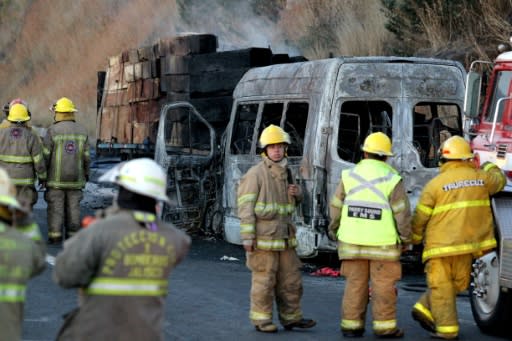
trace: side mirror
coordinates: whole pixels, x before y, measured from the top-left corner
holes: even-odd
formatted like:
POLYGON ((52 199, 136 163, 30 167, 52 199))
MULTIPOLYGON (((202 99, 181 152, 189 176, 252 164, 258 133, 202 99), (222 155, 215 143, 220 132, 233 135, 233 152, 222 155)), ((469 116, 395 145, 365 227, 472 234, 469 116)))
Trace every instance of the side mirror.
POLYGON ((466 116, 470 118, 474 118, 478 117, 479 113, 480 101, 480 97, 482 81, 482 76, 480 73, 473 71, 469 71, 467 75, 465 96, 464 101, 464 112, 466 116))

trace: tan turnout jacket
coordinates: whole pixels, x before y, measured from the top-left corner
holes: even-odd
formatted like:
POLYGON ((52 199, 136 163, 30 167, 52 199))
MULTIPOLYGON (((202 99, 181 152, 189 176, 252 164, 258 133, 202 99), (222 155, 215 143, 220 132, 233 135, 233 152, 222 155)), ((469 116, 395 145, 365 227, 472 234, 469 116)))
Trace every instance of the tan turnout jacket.
POLYGON ((187 254, 191 241, 188 235, 172 226, 156 219, 153 214, 123 209, 112 209, 110 214, 104 219, 100 219, 81 231, 65 242, 63 251, 57 256, 53 275, 56 282, 61 286, 67 288, 84 288, 81 306, 68 316, 58 336, 58 340, 106 340, 163 340, 164 305, 168 288, 168 281, 171 271, 187 254))

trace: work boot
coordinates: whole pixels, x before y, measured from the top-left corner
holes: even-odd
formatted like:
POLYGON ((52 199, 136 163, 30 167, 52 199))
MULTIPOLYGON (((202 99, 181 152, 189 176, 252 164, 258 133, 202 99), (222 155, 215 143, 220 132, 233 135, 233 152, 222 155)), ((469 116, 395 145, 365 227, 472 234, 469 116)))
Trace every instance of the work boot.
POLYGON ((458 340, 458 335, 453 333, 449 334, 436 332, 434 332, 430 334, 431 338, 435 339, 454 340, 458 340))
POLYGON ((48 240, 48 245, 57 245, 62 243, 62 237, 49 237, 48 240))
POLYGON ((389 339, 396 338, 401 338, 404 336, 404 332, 403 329, 397 328, 396 328, 392 330, 381 334, 374 334, 379 338, 389 339))
POLYGON ((274 333, 278 331, 278 329, 276 325, 271 322, 267 322, 257 325, 255 325, 255 329, 260 332, 269 333, 274 333))
POLYGON ((342 333, 344 337, 351 338, 359 338, 363 336, 365 330, 364 329, 344 330, 342 328, 342 333))
POLYGON ((315 321, 311 319, 304 319, 303 317, 303 319, 284 325, 284 328, 287 330, 291 330, 294 328, 296 328, 305 329, 314 327, 316 325, 316 321, 315 321))
POLYGON ((418 321, 422 328, 430 332, 435 332, 435 322, 415 308, 414 307, 411 313, 413 319, 417 321, 418 321))

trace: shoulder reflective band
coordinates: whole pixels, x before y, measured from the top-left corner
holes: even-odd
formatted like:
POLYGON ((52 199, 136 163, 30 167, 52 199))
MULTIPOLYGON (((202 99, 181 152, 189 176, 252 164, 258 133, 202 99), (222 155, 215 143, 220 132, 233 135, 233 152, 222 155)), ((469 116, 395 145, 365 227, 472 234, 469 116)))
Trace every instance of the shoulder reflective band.
POLYGON ((135 279, 113 278, 105 277, 101 277, 93 280, 85 292, 90 295, 124 296, 163 296, 167 294, 168 280, 135 279))

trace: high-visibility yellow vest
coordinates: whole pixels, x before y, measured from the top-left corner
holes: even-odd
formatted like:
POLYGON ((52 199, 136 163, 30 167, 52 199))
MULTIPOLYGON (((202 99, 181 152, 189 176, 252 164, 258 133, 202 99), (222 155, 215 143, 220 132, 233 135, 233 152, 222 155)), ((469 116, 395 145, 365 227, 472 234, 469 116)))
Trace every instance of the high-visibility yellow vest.
POLYGON ((374 246, 396 244, 400 240, 396 230, 393 214, 389 201, 389 197, 401 178, 394 169, 383 161, 368 159, 364 159, 353 168, 343 171, 341 176, 346 194, 343 205, 338 233, 338 239, 343 242, 351 244, 374 246))

